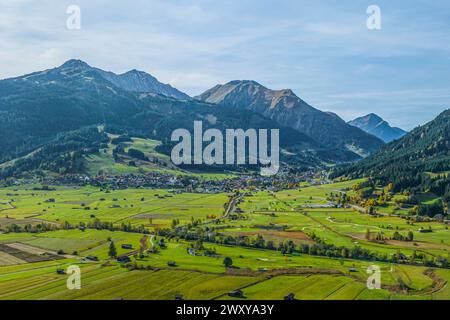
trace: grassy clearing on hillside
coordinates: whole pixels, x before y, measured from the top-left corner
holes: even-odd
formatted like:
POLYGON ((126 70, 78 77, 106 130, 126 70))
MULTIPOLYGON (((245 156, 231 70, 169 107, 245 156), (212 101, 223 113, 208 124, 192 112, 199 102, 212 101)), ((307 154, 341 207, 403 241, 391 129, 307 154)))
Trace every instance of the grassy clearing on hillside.
MULTIPOLYGON (((156 148, 161 145, 160 141, 148 139, 136 138, 131 138, 132 141, 124 143, 125 146, 123 154, 119 154, 119 161, 116 161, 113 156, 113 150, 117 147, 109 142, 108 148, 100 150, 99 154, 86 155, 84 159, 88 174, 94 176, 99 175, 139 174, 143 174, 151 172, 156 172, 181 176, 191 176, 209 180, 219 180, 232 178, 235 175, 227 173, 215 173, 191 172, 179 169, 173 165, 168 155, 156 151, 156 148), (130 148, 143 152, 150 161, 145 161, 133 158, 126 155, 130 148), (138 163, 139 165, 133 165, 133 163, 138 163)), ((112 138, 116 138, 118 136, 112 135, 108 135, 112 138)))

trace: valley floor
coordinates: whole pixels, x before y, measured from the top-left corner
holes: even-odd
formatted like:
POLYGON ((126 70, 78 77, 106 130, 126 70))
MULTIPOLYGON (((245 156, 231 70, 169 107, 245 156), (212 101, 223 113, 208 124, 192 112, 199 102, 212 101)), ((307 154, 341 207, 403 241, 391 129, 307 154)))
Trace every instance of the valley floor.
POLYGON ((388 257, 400 253, 409 259, 413 255, 449 258, 450 238, 447 225, 436 222, 410 224, 399 216, 388 215, 375 217, 363 214, 351 208, 333 208, 327 199, 330 192, 343 191, 350 193, 353 181, 334 184, 309 186, 277 192, 253 191, 240 194, 205 194, 179 193, 168 190, 129 189, 125 190, 102 190, 92 187, 61 187, 45 190, 32 186, 0 189, 0 229, 9 231, 0 234, 0 299, 131 299, 172 300, 179 295, 186 299, 282 299, 291 292, 298 300, 450 299, 450 270, 422 265, 385 262, 366 259, 354 259, 298 252, 302 246, 316 244, 319 238, 326 243, 349 248, 359 247, 375 254, 388 257), (414 234, 414 242, 388 241, 384 243, 369 241, 364 237, 368 230, 375 232, 381 231, 388 236, 397 231, 403 234, 411 230, 414 234), (180 232, 184 229, 194 232, 214 232, 217 240, 200 243, 160 232, 180 232), (81 290, 68 290, 66 283, 69 276, 63 272, 73 265, 81 267, 81 290), (367 287, 368 267, 377 265, 381 271, 381 290, 371 290, 367 287), (117 227, 123 226, 133 228, 126 231, 98 230, 89 225, 95 221, 107 222, 117 227), (109 248, 111 241, 116 245, 118 257, 129 256, 131 263, 123 264, 109 257, 109 248), (41 232, 27 232, 26 225, 35 227, 43 223, 57 230, 41 232), (278 244, 290 242, 299 250, 281 253, 278 244), (232 258, 232 268, 224 268, 224 257, 232 258), (247 242, 246 246, 230 243, 227 238, 247 242), (230 297, 229 292, 242 290, 242 297, 230 297), (433 229, 432 233, 419 233, 421 227, 433 229), (256 242, 261 236, 264 242, 258 249, 256 242), (66 222, 72 224, 71 228, 62 229, 66 222), (12 224, 17 226, 15 232, 11 231, 12 224), (275 245, 270 249, 269 242, 275 245))

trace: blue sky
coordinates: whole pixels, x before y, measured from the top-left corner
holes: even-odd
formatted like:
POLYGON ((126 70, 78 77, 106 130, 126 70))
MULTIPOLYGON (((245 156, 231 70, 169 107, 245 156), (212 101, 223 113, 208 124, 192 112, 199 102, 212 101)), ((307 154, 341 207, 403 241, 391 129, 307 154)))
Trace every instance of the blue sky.
POLYGON ((305 101, 322 110, 335 112, 346 120, 372 112, 377 113, 394 125, 409 129, 429 121, 450 105, 450 2, 446 0, 372 1, 355 0, 351 1, 253 0, 196 0, 171 1, 135 0, 0 0, 0 79, 56 66, 71 58, 83 59, 91 65, 116 72, 122 72, 135 68, 145 71, 191 95, 196 95, 217 84, 236 79, 253 79, 272 89, 290 88, 305 101), (371 4, 381 7, 382 30, 369 31, 366 26, 367 8, 371 4), (68 30, 66 9, 73 3, 81 8, 81 30, 68 30))

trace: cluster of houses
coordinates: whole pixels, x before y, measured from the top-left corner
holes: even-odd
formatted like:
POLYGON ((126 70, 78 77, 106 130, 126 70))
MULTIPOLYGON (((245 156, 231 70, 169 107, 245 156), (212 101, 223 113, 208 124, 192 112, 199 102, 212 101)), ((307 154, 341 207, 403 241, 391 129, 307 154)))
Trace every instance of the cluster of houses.
POLYGON ((195 178, 190 179, 180 178, 171 174, 160 172, 151 172, 144 174, 134 174, 112 175, 101 175, 92 177, 80 174, 72 174, 54 177, 49 177, 39 182, 49 185, 89 185, 101 187, 105 186, 109 186, 113 188, 120 189, 144 187, 153 188, 184 188, 189 186, 193 183, 195 183, 195 178))
MULTIPOLYGON (((230 192, 241 189, 252 188, 256 190, 269 190, 274 191, 291 188, 296 186, 300 183, 306 181, 312 184, 318 184, 325 183, 326 179, 320 172, 309 171, 301 173, 281 172, 275 176, 271 177, 267 177, 256 174, 241 174, 222 180, 210 180, 188 175, 179 176, 167 173, 154 171, 140 174, 102 175, 92 177, 82 174, 71 174, 60 176, 51 176, 37 182, 47 185, 73 185, 78 186, 89 185, 96 186, 101 188, 106 186, 113 189, 140 188, 180 189, 184 192, 203 193, 217 193, 230 192)), ((28 183, 31 181, 10 181, 9 183, 15 185, 24 183, 28 183)))

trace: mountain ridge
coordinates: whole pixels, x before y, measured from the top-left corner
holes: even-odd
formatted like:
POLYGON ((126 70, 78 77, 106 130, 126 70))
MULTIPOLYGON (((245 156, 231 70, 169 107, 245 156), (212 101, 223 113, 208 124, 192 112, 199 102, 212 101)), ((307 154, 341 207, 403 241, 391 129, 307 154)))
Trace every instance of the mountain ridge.
POLYGON ((359 128, 364 131, 377 137, 387 143, 398 139, 404 136, 407 132, 399 128, 390 126, 390 124, 379 116, 373 113, 368 114, 368 115, 360 117, 348 122, 351 125, 359 128))
POLYGON ((160 83, 157 78, 150 74, 136 69, 133 69, 120 74, 117 74, 111 71, 107 71, 91 66, 83 60, 75 59, 70 59, 58 67, 52 68, 49 69, 11 78, 4 79, 0 81, 20 79, 28 77, 32 77, 46 73, 51 73, 57 70, 76 70, 86 72, 91 71, 95 71, 106 80, 112 83, 123 90, 131 92, 138 92, 160 94, 165 96, 182 100, 191 100, 190 96, 173 87, 169 84, 160 83))
POLYGON ((224 106, 241 108, 254 111, 274 120, 283 125, 288 126, 301 132, 308 135, 320 143, 326 146, 341 147, 356 153, 361 156, 365 156, 380 149, 384 144, 381 140, 366 133, 359 129, 349 125, 343 120, 336 115, 332 115, 321 111, 313 107, 294 94, 291 89, 273 90, 267 88, 255 81, 251 80, 234 80, 222 85, 217 85, 198 96, 193 99, 224 106))
MULTIPOLYGON (((101 125, 107 128, 109 133, 120 134, 132 134, 137 137, 145 137, 162 141, 167 148, 170 144, 170 136, 173 130, 180 128, 191 128, 194 121, 201 120, 208 126, 208 119, 215 118, 214 126, 221 130, 228 128, 280 129, 280 147, 289 149, 285 156, 288 160, 308 168, 326 163, 354 161, 359 157, 351 152, 323 146, 307 135, 277 122, 263 115, 250 110, 236 110, 232 108, 219 108, 215 105, 195 100, 181 100, 158 94, 127 91, 105 79, 98 70, 79 60, 71 60, 58 67, 0 81, 0 133, 5 139, 0 140, 0 163, 25 157, 20 163, 23 168, 34 168, 63 166, 62 162, 56 161, 58 154, 53 154, 51 150, 64 150, 68 154, 60 158, 76 164, 70 168, 82 168, 79 158, 72 158, 77 154, 83 154, 85 149, 94 149, 103 143, 101 136, 91 130, 83 131, 86 127, 95 127, 101 125), (69 132, 79 132, 66 136, 67 148, 63 147, 58 137, 69 132), (36 150, 47 150, 48 155, 40 153, 31 159, 26 156, 36 150), (86 142, 80 132, 90 132, 86 142)), ((15 172, 13 167, 8 172, 15 172)))
POLYGON ((353 165, 341 168, 337 168, 333 174, 334 177, 340 176, 357 177, 371 177, 384 183, 393 182, 396 190, 421 185, 424 180, 423 174, 428 173, 433 173, 446 172, 450 170, 450 108, 444 111, 433 120, 424 125, 418 127, 408 133, 403 137, 388 144, 378 152, 365 159, 353 165))
POLYGON ((112 72, 99 69, 95 69, 106 79, 122 89, 133 92, 146 92, 160 94, 165 96, 182 100, 190 100, 191 97, 168 84, 164 84, 160 82, 153 76, 145 72, 134 69, 121 74, 117 74, 112 72))

